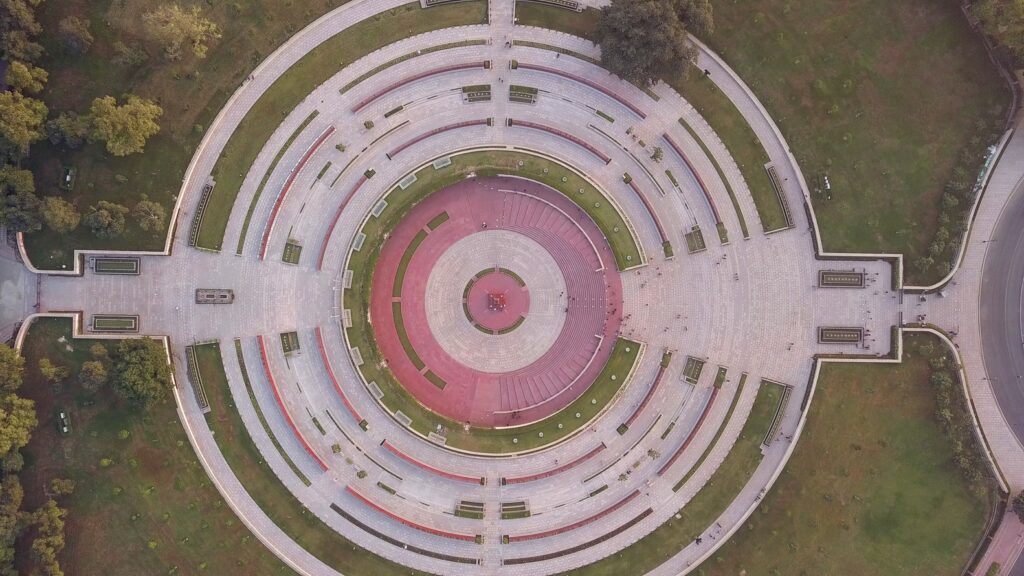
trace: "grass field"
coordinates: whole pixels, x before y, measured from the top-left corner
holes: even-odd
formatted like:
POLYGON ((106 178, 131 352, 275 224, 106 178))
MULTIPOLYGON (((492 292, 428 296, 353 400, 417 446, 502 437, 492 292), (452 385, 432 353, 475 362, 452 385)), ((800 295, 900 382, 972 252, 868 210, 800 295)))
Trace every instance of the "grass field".
POLYGON ((917 348, 928 336, 907 337, 907 358, 902 365, 827 365, 822 372, 805 430, 793 455, 776 484, 747 523, 698 573, 707 575, 766 574, 810 574, 833 575, 862 574, 958 576, 983 531, 987 509, 987 499, 968 485, 953 464, 949 441, 935 419, 935 394, 928 380, 930 367, 917 348))
POLYGON ((747 482, 761 461, 761 441, 770 424, 781 395, 781 389, 776 385, 762 384, 758 391, 756 400, 736 442, 716 471, 704 486, 678 513, 681 517, 671 519, 637 542, 619 553, 579 569, 564 574, 573 576, 620 576, 645 574, 688 545, 714 522, 728 506, 747 482))
POLYGON ((714 0, 715 33, 707 41, 750 86, 782 130, 811 186, 816 175, 828 173, 833 192, 831 201, 816 195, 813 199, 826 250, 903 253, 912 259, 925 252, 938 226, 939 198, 963 149, 979 150, 991 142, 978 138, 994 123, 1001 126, 1009 95, 977 38, 972 35, 957 2, 918 0, 762 0, 756 3, 728 0, 714 0))
MULTIPOLYGON (((27 509, 37 507, 46 500, 41 488, 55 477, 73 478, 77 485, 75 493, 61 502, 69 511, 66 530, 67 547, 59 559, 65 574, 96 574, 133 576, 141 574, 292 574, 236 518, 212 486, 191 447, 178 420, 173 400, 158 404, 145 414, 121 405, 107 389, 91 397, 76 383, 80 362, 90 359, 88 347, 96 341, 70 339, 70 321, 65 319, 39 319, 33 325, 25 344, 26 378, 21 394, 35 400, 40 424, 25 452, 26 467, 22 474, 27 509), (70 368, 72 376, 57 389, 43 379, 35 367, 43 356, 70 368), (55 414, 58 409, 68 409, 72 422, 72 434, 62 438, 56 430, 55 414), (108 468, 99 464, 104 457, 114 461, 108 468)), ((116 343, 106 340, 108 348, 116 343)))
POLYGON ((307 510, 284 485, 265 461, 250 436, 233 401, 222 364, 215 362, 221 354, 214 348, 208 347, 203 352, 205 359, 201 367, 212 410, 207 416, 207 422, 221 452, 236 476, 256 503, 272 521, 297 543, 329 566, 354 576, 395 576, 420 573, 382 559, 359 548, 336 532, 307 510))
POLYGON ((378 48, 409 36, 446 27, 486 22, 486 1, 474 0, 469 2, 434 7, 425 13, 416 1, 387 12, 378 17, 362 21, 322 43, 287 70, 255 103, 232 135, 213 170, 213 176, 217 183, 204 217, 197 245, 212 249, 220 249, 228 219, 243 180, 260 151, 282 119, 315 88, 350 63, 378 48))

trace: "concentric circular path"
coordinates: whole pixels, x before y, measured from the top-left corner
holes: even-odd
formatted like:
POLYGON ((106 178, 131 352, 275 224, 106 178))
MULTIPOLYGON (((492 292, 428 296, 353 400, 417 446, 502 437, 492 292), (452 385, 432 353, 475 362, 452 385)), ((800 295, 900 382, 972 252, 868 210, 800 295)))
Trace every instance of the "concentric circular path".
MULTIPOLYGON (((438 414, 476 426, 521 425, 550 416, 577 399, 601 371, 610 354, 622 317, 621 283, 617 270, 603 266, 612 256, 596 225, 576 205, 554 190, 533 182, 504 178, 470 179, 430 195, 400 221, 383 247, 374 272, 371 315, 378 345, 396 379, 420 402, 438 414), (486 269, 506 268, 524 279, 533 306, 520 327, 506 334, 484 334, 467 320, 463 299, 477 296, 476 316, 486 311, 487 293, 475 293, 469 282, 475 274, 486 269), (494 240, 507 239, 508 251, 494 240)), ((511 327, 519 317, 506 322, 511 327)))

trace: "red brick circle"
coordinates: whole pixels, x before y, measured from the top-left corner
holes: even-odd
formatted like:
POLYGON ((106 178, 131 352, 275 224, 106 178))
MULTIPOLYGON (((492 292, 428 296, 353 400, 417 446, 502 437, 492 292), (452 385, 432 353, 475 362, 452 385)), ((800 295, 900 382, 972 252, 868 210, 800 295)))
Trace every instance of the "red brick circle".
MULTIPOLYGON (((375 341, 395 378, 422 406, 458 422, 484 427, 521 425, 548 417, 576 400, 593 382, 609 358, 621 323, 621 282, 612 253, 599 228, 574 202, 552 189, 538 183, 505 177, 470 178, 431 194, 412 209, 392 230, 373 271, 370 311, 375 341), (473 369, 446 353, 432 333, 426 316, 425 293, 431 270, 448 248, 460 240, 482 230, 509 230, 533 239, 551 255, 565 280, 566 318, 551 347, 539 359, 521 369, 503 373, 491 373, 473 369), (415 248, 407 262, 397 295, 395 281, 403 256, 413 244, 415 248), (401 326, 414 353, 410 356, 399 336, 395 310, 401 313, 401 326)), ((500 330, 518 318, 515 312, 498 317, 485 325, 500 330)), ((487 282, 505 283, 511 276, 495 273, 487 282)), ((473 319, 488 319, 474 301, 473 319)), ((528 300, 508 302, 530 313, 528 300)))

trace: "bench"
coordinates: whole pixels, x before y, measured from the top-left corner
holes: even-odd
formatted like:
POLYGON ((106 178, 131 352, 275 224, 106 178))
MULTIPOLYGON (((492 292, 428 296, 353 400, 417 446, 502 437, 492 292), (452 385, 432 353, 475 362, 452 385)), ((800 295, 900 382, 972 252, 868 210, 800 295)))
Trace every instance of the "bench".
POLYGON ((794 224, 792 218, 790 208, 782 188, 775 166, 769 163, 765 168, 782 209, 784 218, 786 223, 786 228, 792 228, 794 224))
POLYGON ((204 414, 211 411, 209 403, 198 367, 195 355, 194 346, 187 346, 186 351, 187 363, 186 372, 192 388, 197 403, 204 414))

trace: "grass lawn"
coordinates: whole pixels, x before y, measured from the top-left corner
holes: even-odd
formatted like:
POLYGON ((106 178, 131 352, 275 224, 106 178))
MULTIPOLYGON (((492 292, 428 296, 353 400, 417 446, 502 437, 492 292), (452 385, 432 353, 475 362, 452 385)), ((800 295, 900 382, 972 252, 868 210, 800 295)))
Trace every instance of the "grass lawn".
POLYGON ((994 123, 1001 126, 1009 95, 978 40, 970 31, 957 3, 922 0, 762 0, 756 3, 733 0, 713 0, 716 32, 707 41, 750 86, 783 131, 811 187, 817 174, 829 174, 833 199, 813 198, 826 250, 901 252, 911 258, 924 254, 937 228, 940 195, 964 146, 977 150, 991 143, 975 137, 994 123))
MULTIPOLYGON (((86 113, 93 98, 130 92, 158 101, 164 110, 160 133, 148 141, 145 152, 118 159, 106 153, 102 144, 89 144, 75 152, 58 149, 44 140, 33 146, 30 162, 40 195, 58 194, 75 202, 82 212, 102 198, 132 206, 144 193, 170 210, 189 161, 204 132, 232 92, 275 47, 323 13, 342 4, 344 0, 324 0, 301 10, 278 0, 202 3, 204 14, 220 26, 223 37, 212 44, 206 58, 168 62, 158 46, 147 44, 141 37, 142 16, 164 3, 157 0, 67 0, 41 3, 36 13, 46 33, 41 38, 47 53, 40 63, 51 75, 43 96, 53 117, 66 109, 86 113), (59 20, 71 15, 90 19, 94 44, 85 56, 70 55, 61 47, 57 35, 59 20), (114 42, 145 47, 151 56, 137 68, 113 66, 114 42), (64 164, 78 169, 76 186, 71 193, 59 192, 59 178, 64 164)), ((165 235, 142 231, 131 221, 123 237, 107 240, 95 238, 84 225, 65 237, 45 231, 28 236, 27 249, 34 264, 47 269, 71 264, 73 249, 163 249, 165 235)))
MULTIPOLYGON (((89 358, 88 347, 96 341, 70 339, 69 319, 39 319, 33 325, 25 344, 26 378, 21 393, 35 401, 40 424, 25 452, 26 466, 22 474, 27 510, 41 505, 47 499, 41 490, 52 478, 67 477, 76 481, 76 493, 60 501, 69 511, 66 530, 67 547, 59 559, 65 574, 136 575, 142 574, 292 574, 235 517, 210 482, 195 455, 178 420, 173 400, 159 404, 146 414, 121 406, 108 389, 91 396, 76 383, 80 364, 89 358), (58 390, 42 379, 36 366, 43 356, 70 368, 72 375, 58 390), (60 408, 69 410, 73 431, 64 438, 56 431, 55 414, 60 408), (111 458, 115 464, 102 468, 100 459, 111 458)), ((28 554, 23 542, 19 554, 28 554)), ((117 343, 106 340, 108 349, 117 343)))
POLYGON ((755 402, 735 444, 707 483, 678 513, 681 518, 673 518, 634 544, 619 553, 565 574, 575 576, 616 576, 645 574, 687 546, 719 517, 745 485, 761 461, 761 441, 770 425, 782 392, 780 387, 765 383, 759 389, 755 402))
POLYGON ((469 2, 433 7, 424 12, 415 1, 357 24, 325 41, 289 68, 255 103, 232 135, 213 170, 216 183, 199 232, 198 246, 220 250, 225 228, 241 184, 260 151, 284 117, 314 89, 353 61, 383 46, 413 35, 447 27, 485 22, 487 15, 486 1, 474 0, 469 2))
POLYGON ((354 576, 423 574, 380 558, 358 547, 333 530, 305 508, 282 483, 264 460, 235 408, 222 364, 216 361, 221 357, 216 346, 197 347, 197 360, 201 358, 201 368, 212 410, 207 416, 207 422, 221 452, 236 476, 256 503, 272 521, 297 543, 325 563, 335 569, 354 576))
POLYGON ((810 574, 833 575, 862 574, 958 576, 983 531, 988 506, 986 498, 968 485, 953 464, 950 442, 935 419, 935 393, 928 381, 930 368, 918 348, 930 336, 911 336, 906 338, 908 356, 902 365, 826 365, 823 369, 804 433, 782 476, 747 523, 698 573, 710 575, 763 574, 810 574))

